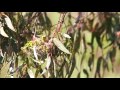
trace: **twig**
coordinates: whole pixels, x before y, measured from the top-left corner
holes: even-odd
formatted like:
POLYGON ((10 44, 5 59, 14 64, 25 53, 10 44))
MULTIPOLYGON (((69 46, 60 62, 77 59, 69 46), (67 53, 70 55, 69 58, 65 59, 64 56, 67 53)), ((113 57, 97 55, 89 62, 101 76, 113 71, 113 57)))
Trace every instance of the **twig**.
POLYGON ((64 22, 64 20, 66 13, 62 14, 61 13, 59 19, 55 32, 53 33, 53 37, 55 37, 57 32, 61 32, 60 31, 64 22))

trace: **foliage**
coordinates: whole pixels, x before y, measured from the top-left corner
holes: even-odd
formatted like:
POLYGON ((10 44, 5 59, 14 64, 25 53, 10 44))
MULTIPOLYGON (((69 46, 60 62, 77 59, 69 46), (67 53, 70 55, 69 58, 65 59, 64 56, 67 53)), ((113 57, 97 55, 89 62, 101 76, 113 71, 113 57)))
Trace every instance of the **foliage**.
POLYGON ((52 16, 47 12, 0 12, 0 71, 1 69, 0 77, 15 78, 74 78, 72 77, 79 78, 85 77, 90 78, 99 78, 108 77, 107 74, 114 75, 113 77, 116 77, 120 75, 117 70, 120 64, 119 58, 120 40, 120 12, 76 12, 75 14, 71 12, 53 12, 51 13, 57 16, 52 16))

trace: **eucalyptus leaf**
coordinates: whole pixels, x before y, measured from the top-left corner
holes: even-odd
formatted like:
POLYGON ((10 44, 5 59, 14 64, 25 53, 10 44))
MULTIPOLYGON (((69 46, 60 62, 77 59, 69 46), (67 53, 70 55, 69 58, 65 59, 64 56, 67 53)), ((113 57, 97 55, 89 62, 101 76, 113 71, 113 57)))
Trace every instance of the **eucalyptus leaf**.
POLYGON ((33 60, 35 62, 39 64, 40 65, 44 63, 43 61, 33 60))
POLYGON ((92 27, 94 30, 99 23, 99 21, 98 17, 96 17, 93 22, 93 25, 92 27))
POLYGON ((69 49, 65 49, 67 48, 62 44, 60 40, 56 38, 53 38, 53 41, 56 46, 62 51, 68 54, 72 54, 67 50, 69 49))
POLYGON ((46 68, 49 69, 51 62, 51 57, 49 55, 46 60, 47 62, 46 68))
POLYGON ((30 69, 28 67, 28 70, 27 70, 30 77, 31 78, 35 78, 34 72, 30 69))
POLYGON ((62 35, 66 38, 70 39, 71 38, 68 34, 64 33, 62 35))
POLYGON ((6 14, 5 17, 5 21, 9 29, 10 29, 15 32, 16 32, 15 28, 14 28, 12 23, 10 19, 6 14))
POLYGON ((38 58, 36 50, 36 46, 33 46, 34 57, 35 57, 37 61, 38 59, 38 58))
POLYGON ((1 48, 0 51, 0 56, 4 57, 4 56, 1 48))
POLYGON ((0 27, 0 34, 5 37, 9 37, 5 32, 3 27, 0 27))
POLYGON ((47 63, 46 66, 46 67, 41 74, 42 75, 46 73, 50 66, 51 62, 51 57, 49 56, 48 55, 46 59, 45 59, 47 63))

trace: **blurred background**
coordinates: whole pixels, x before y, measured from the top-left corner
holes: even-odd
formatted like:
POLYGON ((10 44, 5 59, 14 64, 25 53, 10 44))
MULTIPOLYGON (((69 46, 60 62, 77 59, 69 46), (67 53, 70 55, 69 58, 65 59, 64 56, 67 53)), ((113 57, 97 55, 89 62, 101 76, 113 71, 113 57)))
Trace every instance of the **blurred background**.
POLYGON ((119 57, 120 51, 120 12, 0 12, 0 54, 0 78, 38 78, 120 78, 120 55, 119 57), (54 42, 49 42, 52 38, 54 42), (35 45, 36 49, 33 49, 35 45), (50 43, 51 47, 48 46, 50 43))

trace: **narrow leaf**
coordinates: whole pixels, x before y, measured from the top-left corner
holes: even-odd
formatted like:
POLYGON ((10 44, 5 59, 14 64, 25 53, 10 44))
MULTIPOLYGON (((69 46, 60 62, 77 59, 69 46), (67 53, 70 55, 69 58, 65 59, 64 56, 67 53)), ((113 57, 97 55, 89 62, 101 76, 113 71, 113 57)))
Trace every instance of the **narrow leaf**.
POLYGON ((45 68, 41 74, 42 75, 46 73, 47 71, 45 68))
POLYGON ((35 57, 37 61, 38 59, 38 58, 36 50, 36 46, 33 46, 34 57, 35 57))
POLYGON ((46 67, 41 74, 42 75, 46 73, 50 66, 51 62, 51 57, 49 56, 47 56, 46 60, 47 62, 46 67))
POLYGON ((54 76, 57 77, 56 66, 56 64, 54 60, 53 59, 54 69, 54 76))
POLYGON ((46 68, 49 69, 51 62, 51 57, 49 55, 46 60, 47 62, 46 68))
POLYGON ((93 22, 93 24, 92 28, 95 29, 99 23, 99 19, 96 17, 93 22))
POLYGON ((68 54, 71 54, 66 48, 57 38, 53 38, 53 41, 56 46, 62 51, 68 54))
POLYGON ((70 39, 71 37, 67 34, 66 33, 62 34, 64 37, 70 39))
POLYGON ((4 57, 2 50, 0 48, 0 56, 4 57))
POLYGON ((41 64, 45 63, 43 61, 33 60, 35 62, 41 65, 41 64))
POLYGON ((5 17, 5 21, 9 29, 10 29, 15 32, 16 32, 15 28, 14 28, 12 23, 10 19, 6 14, 5 17))
POLYGON ((0 34, 5 37, 9 37, 5 32, 3 28, 4 27, 0 27, 0 34))
POLYGON ((35 78, 33 71, 30 69, 27 70, 30 77, 31 78, 35 78))

